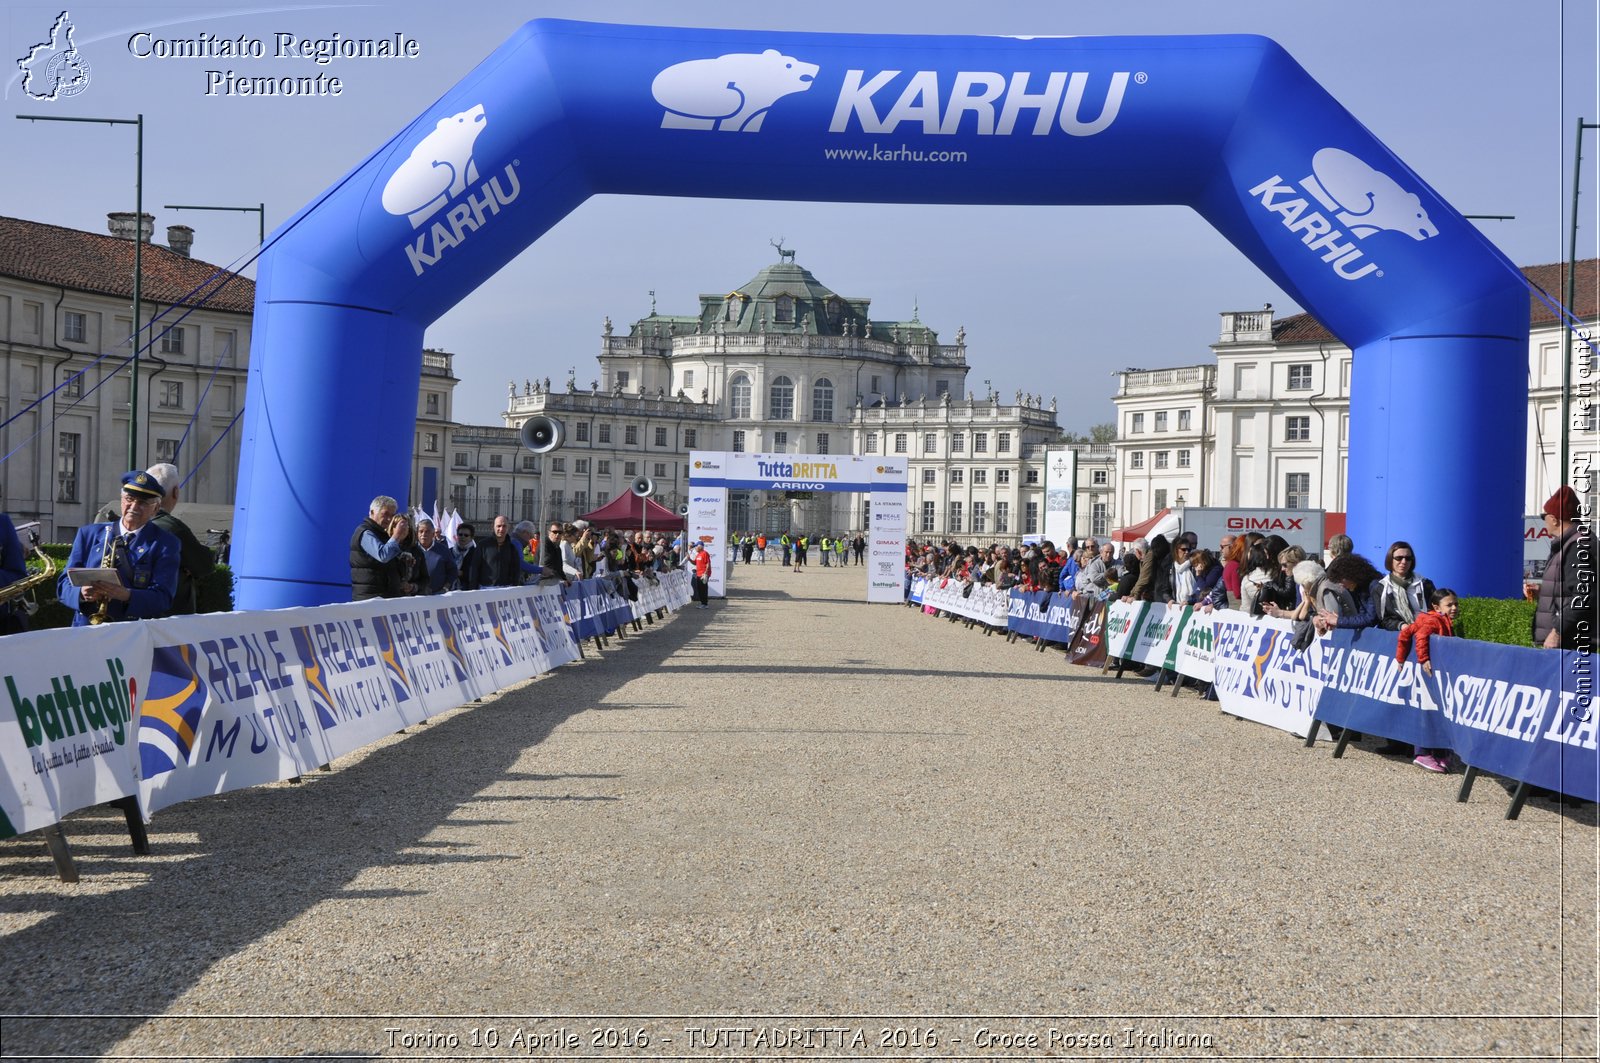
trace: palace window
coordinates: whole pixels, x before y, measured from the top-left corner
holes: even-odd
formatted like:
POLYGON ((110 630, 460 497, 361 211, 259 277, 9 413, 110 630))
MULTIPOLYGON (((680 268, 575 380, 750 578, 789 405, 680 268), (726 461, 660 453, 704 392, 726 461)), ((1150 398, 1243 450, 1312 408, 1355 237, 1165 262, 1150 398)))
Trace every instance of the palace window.
POLYGON ((729 388, 730 417, 737 419, 750 419, 752 415, 752 385, 749 377, 742 372, 731 378, 729 388))
POLYGON ((786 376, 779 376, 773 380, 769 390, 769 420, 793 420, 795 387, 792 380, 786 376))
POLYGON ((831 422, 834 418, 834 388, 830 380, 826 378, 821 378, 813 385, 812 406, 812 420, 819 422, 831 422))

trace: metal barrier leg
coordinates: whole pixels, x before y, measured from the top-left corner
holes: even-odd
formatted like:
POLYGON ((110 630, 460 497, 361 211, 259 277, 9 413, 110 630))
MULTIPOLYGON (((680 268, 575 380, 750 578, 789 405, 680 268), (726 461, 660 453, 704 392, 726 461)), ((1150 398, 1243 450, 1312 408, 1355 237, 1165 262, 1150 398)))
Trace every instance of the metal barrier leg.
POLYGON ((1456 798, 1457 803, 1466 802, 1470 796, 1472 788, 1479 771, 1476 767, 1469 765, 1465 769, 1463 776, 1456 798))
POLYGON ((1355 733, 1348 726, 1342 730, 1336 743, 1333 755, 1336 759, 1343 756, 1347 747, 1355 733))
POLYGON ((108 802, 113 807, 119 808, 124 814, 134 853, 138 855, 149 855, 150 849, 147 832, 135 797, 127 796, 108 802))
POLYGON ((1512 820, 1519 818, 1522 809, 1530 795, 1531 787, 1527 782, 1519 782, 1513 793, 1509 806, 1505 815, 1505 819, 1512 820))
POLYGON ((65 883, 75 883, 79 881, 79 875, 60 824, 56 823, 44 828, 41 832, 58 873, 60 880, 65 883))
POLYGON ((1310 728, 1304 742, 1305 748, 1314 748, 1316 743, 1316 739, 1319 726, 1319 721, 1313 716, 1310 728))

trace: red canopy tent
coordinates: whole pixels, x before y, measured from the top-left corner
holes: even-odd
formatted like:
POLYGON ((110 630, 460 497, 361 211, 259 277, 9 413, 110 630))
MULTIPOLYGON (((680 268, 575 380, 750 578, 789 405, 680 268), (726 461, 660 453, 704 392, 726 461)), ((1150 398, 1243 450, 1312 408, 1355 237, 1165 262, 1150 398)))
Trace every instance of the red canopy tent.
POLYGON ((1155 534, 1165 534, 1169 537, 1179 529, 1179 521, 1169 508, 1164 508, 1153 516, 1142 522, 1123 528, 1112 530, 1110 538, 1116 542, 1130 543, 1142 538, 1148 538, 1155 534))
POLYGON ((599 528, 616 527, 630 530, 640 528, 666 530, 681 530, 685 523, 683 517, 645 497, 626 491, 598 510, 583 514, 580 518, 599 528))

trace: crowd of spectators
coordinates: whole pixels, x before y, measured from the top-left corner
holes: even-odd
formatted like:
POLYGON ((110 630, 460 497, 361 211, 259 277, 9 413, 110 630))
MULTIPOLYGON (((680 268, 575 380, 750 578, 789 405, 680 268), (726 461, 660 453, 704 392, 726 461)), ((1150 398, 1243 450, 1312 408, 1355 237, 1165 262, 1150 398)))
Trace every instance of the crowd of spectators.
POLYGON ((368 518, 358 526, 349 544, 353 600, 424 595, 522 584, 569 585, 574 581, 602 576, 628 577, 622 584, 632 589, 632 579, 678 568, 690 560, 683 534, 593 528, 587 521, 548 522, 541 537, 538 525, 526 520, 513 525, 506 515, 495 516, 490 535, 479 537, 473 524, 463 523, 456 530, 456 543, 446 544, 429 518, 418 519, 415 529, 391 496, 377 496, 370 505, 368 518))
MULTIPOLYGON (((1284 618, 1293 624, 1292 644, 1303 649, 1319 636, 1337 629, 1379 628, 1398 633, 1397 655, 1402 662, 1413 655, 1425 673, 1432 675, 1431 638, 1463 635, 1457 594, 1420 574, 1418 554, 1410 542, 1397 539, 1384 550, 1382 570, 1357 551, 1349 535, 1334 534, 1319 558, 1273 534, 1224 535, 1213 550, 1189 533, 1135 540, 1120 552, 1089 537, 1059 550, 1051 540, 1021 547, 964 545, 953 541, 907 544, 907 561, 912 574, 1029 591, 1045 590, 1067 594, 1073 600, 1143 602, 1194 606, 1204 612, 1233 607, 1253 617, 1284 618)), ((1532 635, 1533 646, 1594 652, 1600 642, 1600 613, 1596 610, 1597 542, 1581 518, 1579 498, 1570 487, 1562 487, 1543 506, 1552 552, 1537 593, 1532 635)), ((1449 770, 1450 751, 1390 745, 1385 751, 1409 750, 1418 766, 1437 773, 1449 770)))

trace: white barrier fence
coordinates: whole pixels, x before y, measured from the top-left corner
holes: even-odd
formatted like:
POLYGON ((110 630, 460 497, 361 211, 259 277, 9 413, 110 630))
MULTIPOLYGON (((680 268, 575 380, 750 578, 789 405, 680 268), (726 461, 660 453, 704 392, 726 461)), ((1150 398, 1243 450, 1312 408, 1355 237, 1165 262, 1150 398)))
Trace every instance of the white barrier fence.
MULTIPOLYGON (((0 709, 0 838, 47 827, 80 808, 137 794, 145 816, 183 800, 295 777, 420 721, 577 659, 579 649, 563 612, 560 588, 522 587, 260 612, 216 614, 22 634, 0 640, 0 672, 7 688, 0 709)), ((679 570, 641 581, 634 616, 681 608, 689 599, 688 574, 679 570)))

